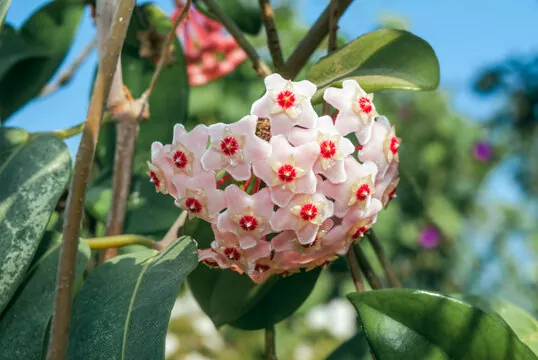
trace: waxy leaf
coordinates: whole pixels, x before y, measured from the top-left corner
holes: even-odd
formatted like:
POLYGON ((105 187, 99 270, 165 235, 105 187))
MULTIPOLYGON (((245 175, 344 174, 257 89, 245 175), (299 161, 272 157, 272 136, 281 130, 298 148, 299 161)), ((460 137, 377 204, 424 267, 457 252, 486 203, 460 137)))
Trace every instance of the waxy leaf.
POLYGON ((521 341, 510 327, 496 316, 487 313, 467 303, 435 293, 409 289, 388 289, 357 293, 353 293, 347 296, 355 307, 373 353, 378 360, 402 359, 443 359, 496 360, 537 359, 530 349, 521 341))
POLYGON ((21 129, 17 128, 5 127, 0 127, 0 167, 6 159, 8 159, 12 152, 17 149, 17 147, 27 141, 30 135, 26 130, 21 129))
POLYGON ((368 92, 390 89, 417 90, 433 90, 438 86, 440 77, 439 63, 434 51, 426 41, 406 31, 390 29, 382 29, 363 35, 315 63, 307 72, 306 78, 318 86, 318 90, 311 102, 318 103, 322 101, 323 91, 330 86, 341 87, 342 81, 348 79, 354 79, 368 92))
POLYGON ((340 346, 332 353, 329 356, 326 360, 374 360, 371 355, 369 346, 364 333, 362 330, 355 335, 340 346))
POLYGON ((70 178, 71 166, 69 151, 63 142, 57 137, 50 135, 33 136, 16 148, 0 167, 0 312, 2 311, 20 283, 32 259, 52 213, 70 178))
POLYGON ((197 251, 195 242, 186 236, 177 240, 161 253, 149 250, 116 257, 104 263, 90 273, 75 301, 68 350, 68 359, 78 360, 107 359, 164 359, 164 351, 165 339, 171 311, 183 280, 197 265, 197 251))
MULTIPOLYGON (((0 78, 0 121, 4 120, 33 98, 37 96, 54 74, 67 54, 81 19, 83 10, 83 3, 75 1, 51 1, 39 9, 22 25, 17 34, 21 39, 17 40, 17 52, 19 58, 17 62, 13 62, 9 71, 0 78), (23 41, 27 44, 24 51, 20 47, 23 41), (23 57, 22 51, 27 55, 23 57)), ((2 52, 0 58, 11 57, 11 49, 2 47, 2 52)))
MULTIPOLYGON (((261 29, 262 23, 258 2, 250 0, 216 0, 216 2, 222 9, 227 16, 232 19, 241 30, 246 33, 252 35, 257 35, 261 29)), ((196 7, 206 15, 213 18, 215 18, 202 1, 195 1, 196 7)))
MULTIPOLYGON (((56 288, 57 270, 61 243, 57 242, 43 254, 31 268, 25 281, 14 300, 0 319, 0 353, 4 359, 40 359, 42 354, 47 327, 53 311, 54 296, 56 288)), ((77 256, 75 278, 80 278, 88 263, 90 255, 90 250, 86 243, 80 242, 77 256)))
MULTIPOLYGON (((320 272, 319 269, 304 273, 299 273, 286 277, 274 276, 268 279, 264 284, 258 285, 252 282, 247 275, 241 275, 230 270, 211 269, 201 263, 188 278, 188 284, 194 296, 204 311, 212 320, 217 327, 228 324, 241 329, 253 330, 265 328, 283 320, 297 310, 313 290, 320 272)), ((196 234, 201 249, 209 247, 211 242, 214 238, 210 225, 196 219, 186 223, 184 230, 187 234, 196 234)))

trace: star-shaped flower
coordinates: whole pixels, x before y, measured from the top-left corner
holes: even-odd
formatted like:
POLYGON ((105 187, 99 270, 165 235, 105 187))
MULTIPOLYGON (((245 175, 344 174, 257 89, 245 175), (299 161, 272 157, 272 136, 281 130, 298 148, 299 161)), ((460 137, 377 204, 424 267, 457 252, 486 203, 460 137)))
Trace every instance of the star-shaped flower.
POLYGON ((297 195, 290 201, 288 205, 277 210, 271 221, 271 225, 274 231, 293 230, 296 234, 298 239, 301 244, 309 244, 313 243, 320 227, 323 222, 333 215, 333 204, 321 193, 317 192, 313 194, 305 194, 297 195))
POLYGON ((373 161, 378 167, 378 177, 384 177, 390 165, 394 162, 399 163, 399 158, 398 154, 400 143, 400 139, 395 136, 394 127, 391 126, 387 118, 381 115, 373 124, 371 140, 364 145, 358 153, 359 159, 364 162, 367 161, 373 161))
POLYGON ((313 171, 313 166, 319 154, 319 146, 314 142, 307 143, 296 147, 291 146, 283 135, 272 136, 270 143, 272 147, 272 151, 269 159, 257 159, 253 161, 253 170, 255 175, 260 178, 270 187, 272 201, 279 206, 286 206, 295 194, 315 192, 317 181, 316 177, 313 171))
POLYGON ((333 183, 340 183, 348 179, 344 167, 344 158, 354 152, 355 148, 351 141, 341 135, 334 125, 330 116, 323 116, 318 118, 315 127, 311 129, 296 128, 292 129, 288 135, 288 139, 292 145, 301 145, 309 142, 316 141, 319 146, 319 153, 318 158, 314 166, 314 173, 323 175, 333 183))
POLYGON ((335 200, 335 207, 334 211, 336 216, 341 217, 345 216, 351 207, 357 206, 362 209, 367 207, 375 191, 375 179, 377 172, 377 168, 374 163, 368 162, 361 164, 350 156, 345 159, 345 168, 348 176, 346 181, 340 184, 334 184, 328 181, 323 182, 321 187, 325 195, 335 200))
POLYGON ((270 196, 270 192, 268 188, 263 189, 253 195, 249 195, 237 186, 232 184, 224 190, 227 203, 227 210, 220 214, 218 219, 217 224, 219 230, 234 233, 239 239, 241 248, 246 249, 256 246, 262 237, 272 231, 269 222, 273 214, 273 203, 270 196))
POLYGON ((272 74, 265 78, 266 92, 263 96, 252 105, 251 113, 260 117, 271 119, 271 133, 275 135, 287 133, 290 129, 297 125, 307 128, 313 128, 317 116, 311 104, 310 100, 316 90, 316 86, 312 83, 306 80, 298 82, 292 82, 283 78, 278 74, 272 74))
POLYGON ((268 142, 261 139, 255 135, 257 122, 257 117, 253 115, 247 115, 238 122, 229 125, 220 123, 212 125, 208 128, 209 135, 211 140, 211 145, 202 158, 202 164, 206 170, 219 170, 224 169, 230 173, 236 180, 244 181, 249 179, 251 172, 251 162, 255 160, 262 160, 267 158, 271 151, 271 147, 268 142))

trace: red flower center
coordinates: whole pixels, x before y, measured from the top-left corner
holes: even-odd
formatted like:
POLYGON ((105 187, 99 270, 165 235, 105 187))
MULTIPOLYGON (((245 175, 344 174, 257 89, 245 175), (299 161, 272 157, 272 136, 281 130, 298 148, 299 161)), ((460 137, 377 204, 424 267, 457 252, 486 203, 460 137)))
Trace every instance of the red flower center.
POLYGON ((222 153, 223 153, 228 156, 232 156, 236 154, 239 149, 239 144, 236 138, 232 136, 227 136, 229 137, 226 137, 221 141, 220 146, 222 153))
POLYGON ((294 166, 289 164, 285 164, 279 167, 277 174, 279 179, 283 182, 288 183, 293 182, 296 178, 297 174, 296 170, 294 166))
POLYGON ((186 155, 183 151, 178 150, 173 154, 173 158, 175 166, 179 169, 184 169, 188 164, 188 159, 186 155))
POLYGON ((390 150, 395 156, 398 152, 398 150, 400 145, 400 141, 396 137, 392 137, 390 141, 390 150))
POLYGON ((296 100, 295 96, 293 92, 289 90, 284 90, 279 93, 277 97, 277 102, 279 106, 283 109, 288 109, 294 106, 296 100))
POLYGON ((240 218, 239 223, 240 226, 243 230, 247 231, 251 231, 255 230, 258 226, 258 223, 257 218, 251 215, 245 215, 240 218))
POLYGON ((302 206, 302 207, 299 214, 301 218, 305 221, 310 221, 316 218, 318 211, 317 207, 313 204, 309 203, 302 206))
POLYGON ((373 109, 371 101, 366 97, 362 97, 358 99, 359 106, 362 112, 366 114, 369 114, 372 110, 373 109))
POLYGON ((257 263, 255 266, 254 271, 262 273, 268 271, 270 268, 270 266, 266 264, 261 264, 257 263))
POLYGON ((359 201, 363 201, 367 199, 371 192, 370 186, 367 184, 362 184, 357 190, 355 196, 356 194, 356 199, 359 201))
POLYGON ((352 239, 355 240, 364 236, 364 235, 368 229, 368 227, 366 226, 361 226, 363 227, 359 227, 352 236, 352 239))
POLYGON ((208 266, 214 268, 219 268, 219 266, 217 262, 215 260, 211 259, 205 259, 201 261, 208 266))
POLYGON ((149 175, 150 177, 150 181, 158 188, 160 188, 161 182, 161 181, 155 171, 151 170, 150 170, 149 175))
POLYGON ((240 253, 236 248, 230 247, 224 249, 224 255, 230 260, 237 261, 241 258, 241 254, 240 253))
POLYGON ((185 206, 187 210, 188 211, 192 213, 200 213, 202 210, 202 205, 196 198, 190 197, 185 200, 185 206))
POLYGON ((336 146, 334 142, 330 140, 324 140, 320 145, 320 153, 323 158, 327 159, 331 159, 336 153, 336 146))

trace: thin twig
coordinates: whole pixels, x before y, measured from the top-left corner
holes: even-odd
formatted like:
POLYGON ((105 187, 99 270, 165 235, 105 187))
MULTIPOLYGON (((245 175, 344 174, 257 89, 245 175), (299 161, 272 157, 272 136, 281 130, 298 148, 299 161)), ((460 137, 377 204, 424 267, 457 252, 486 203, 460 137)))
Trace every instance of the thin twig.
POLYGON ((356 255, 357 262, 363 274, 367 280, 370 285, 372 289, 382 289, 382 284, 380 280, 375 273, 365 254, 364 253, 361 248, 359 242, 354 242, 353 246, 355 257, 356 255))
POLYGON ((112 248, 117 248, 125 246, 134 245, 142 245, 151 248, 156 249, 156 243, 154 240, 147 238, 143 236, 136 235, 124 234, 125 235, 109 236, 101 237, 97 238, 85 239, 84 240, 92 250, 100 250, 112 248))
POLYGON ((348 265, 355 287, 358 292, 361 292, 365 290, 364 285, 361 274, 357 259, 355 255, 353 247, 350 247, 347 253, 346 252, 346 257, 348 265))
POLYGON ((261 58, 257 53, 254 47, 249 42, 237 26, 234 21, 229 18, 218 4, 213 0, 202 0, 208 8, 234 38, 240 47, 244 50, 251 61, 254 69, 260 77, 265 77, 271 74, 272 72, 269 67, 261 58))
POLYGON ((85 126, 77 154, 73 178, 67 202, 66 215, 63 232, 63 239, 58 270, 55 302, 52 320, 50 341, 46 360, 65 360, 71 314, 75 265, 85 193, 92 166, 104 108, 114 75, 116 66, 135 4, 135 0, 122 0, 115 14, 108 38, 106 49, 106 56, 101 59, 91 98, 85 126))
POLYGON ((379 240, 371 228, 366 234, 366 235, 376 254, 382 267, 383 267, 385 274, 390 285, 395 288, 401 288, 402 284, 397 277, 389 261, 379 240))
POLYGON ((54 92, 58 90, 69 83, 72 79, 75 73, 84 62, 94 49, 97 44, 97 39, 95 36, 81 52, 73 62, 59 77, 55 82, 47 84, 41 91, 39 95, 41 97, 47 96, 54 92))
MULTIPOLYGON (((306 64, 310 57, 319 46, 329 31, 329 20, 331 16, 331 5, 330 3, 293 52, 284 66, 281 72, 284 76, 291 79, 295 78, 300 71, 306 64)), ((339 18, 346 10, 353 0, 336 0, 337 4, 337 10, 336 17, 339 18)))
POLYGON ((273 64, 277 72, 283 67, 284 61, 280 44, 278 33, 275 25, 274 18, 274 12, 269 0, 259 0, 259 3, 262 17, 265 27, 268 45, 269 50, 272 58, 273 64))
MULTIPOLYGON (((336 50, 337 44, 338 17, 338 5, 337 0, 331 0, 329 6, 330 11, 329 22, 328 45, 327 53, 329 54, 336 50)), ((330 111, 330 106, 327 102, 323 102, 323 115, 329 115, 330 111)))
POLYGON ((269 360, 277 360, 276 352, 275 335, 275 330, 274 325, 265 329, 265 345, 266 359, 269 360))
POLYGON ((174 241, 179 237, 179 231, 184 224, 187 218, 188 212, 184 210, 178 217, 174 223, 169 229, 160 242, 156 242, 156 249, 161 251, 174 241))

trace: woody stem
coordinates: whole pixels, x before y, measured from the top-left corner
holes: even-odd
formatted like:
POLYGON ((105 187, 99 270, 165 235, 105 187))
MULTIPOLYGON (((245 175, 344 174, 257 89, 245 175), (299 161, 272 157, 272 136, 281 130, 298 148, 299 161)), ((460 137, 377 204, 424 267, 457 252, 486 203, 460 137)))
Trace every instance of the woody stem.
POLYGON ((274 325, 265 329, 265 345, 266 359, 269 360, 277 360, 276 351, 275 337, 276 333, 275 330, 274 325))
POLYGON ((397 277, 389 261, 379 240, 373 230, 374 229, 370 229, 366 234, 366 235, 376 254, 380 263, 383 268, 386 275, 388 281, 391 287, 400 288, 403 286, 397 277))
POLYGON ((358 263, 357 259, 355 255, 353 247, 350 247, 346 254, 346 258, 348 265, 354 284, 357 291, 361 292, 365 290, 363 281, 362 280, 361 272, 358 263))
MULTIPOLYGON (((337 45, 336 40, 337 40, 338 18, 338 4, 337 0, 331 0, 329 7, 329 27, 328 42, 328 46, 327 53, 329 54, 336 50, 337 45)), ((328 115, 330 111, 330 106, 327 102, 323 102, 323 114, 328 115)))
POLYGON ((363 274, 367 280, 370 285, 372 289, 380 289, 383 287, 381 282, 375 273, 365 254, 361 248, 359 242, 355 241, 352 246, 359 266, 363 274))

